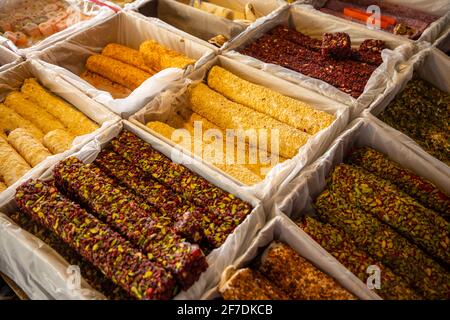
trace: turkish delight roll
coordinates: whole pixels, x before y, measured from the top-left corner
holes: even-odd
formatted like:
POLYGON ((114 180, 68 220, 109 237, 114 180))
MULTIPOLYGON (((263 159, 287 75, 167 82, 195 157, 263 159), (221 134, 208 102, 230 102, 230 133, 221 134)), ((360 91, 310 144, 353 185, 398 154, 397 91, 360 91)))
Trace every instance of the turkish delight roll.
POLYGON ((232 101, 238 103, 274 118, 276 120, 313 135, 332 124, 334 120, 333 116, 325 112, 317 110, 305 103, 281 94, 265 87, 251 83, 218 66, 214 66, 209 72, 207 82, 210 87, 232 101))
POLYGON ((44 136, 43 132, 32 123, 21 116, 16 112, 12 109, 11 109, 0 103, 0 130, 1 130, 0 134, 6 139, 8 133, 18 128, 23 128, 28 130, 36 139, 41 140, 44 136))
POLYGON ((428 209, 387 181, 382 179, 363 169, 345 164, 340 164, 334 168, 329 178, 328 182, 330 189, 351 203, 361 208, 392 227, 400 233, 446 264, 450 265, 450 224, 433 210, 428 209))
POLYGON ((100 90, 109 92, 114 99, 119 99, 128 97, 132 91, 124 86, 123 86, 108 79, 94 72, 86 70, 79 76, 83 79, 89 83, 96 88, 100 90))
POLYGON ((18 188, 15 198, 20 210, 28 215, 53 232, 79 254, 99 269, 104 274, 114 282, 121 286, 128 293, 139 299, 169 299, 173 296, 175 281, 171 274, 149 260, 116 232, 60 193, 55 187, 48 183, 37 180, 30 180, 18 188))
POLYGON ((27 162, 17 153, 13 147, 9 145, 7 141, 4 138, 0 137, 0 174, 8 186, 13 184, 29 171, 31 168, 27 162))
POLYGON ((52 155, 44 145, 34 137, 33 138, 32 134, 25 129, 21 128, 17 128, 11 132, 8 136, 8 141, 28 163, 33 167, 37 165, 48 157, 52 155))
POLYGON ((15 111, 23 117, 31 122, 43 132, 47 133, 56 129, 64 129, 64 125, 56 118, 52 115, 34 103, 27 99, 26 99, 25 95, 19 92, 11 92, 6 98, 4 102, 6 106, 7 106, 15 111))
POLYGON ((4 191, 4 189, 5 191, 7 187, 6 184, 2 181, 0 181, 0 192, 4 191))
POLYGON ((340 32, 336 33, 325 33, 323 36, 321 51, 323 56, 331 56, 338 59, 346 59, 350 57, 352 53, 351 48, 351 41, 349 36, 347 33, 340 32))
POLYGON ((225 300, 290 300, 289 296, 264 277, 260 272, 248 268, 244 268, 236 271, 228 280, 228 281, 221 286, 220 291, 225 300))
POLYGON ((152 75, 140 69, 109 57, 101 55, 92 55, 87 59, 86 66, 87 70, 94 72, 131 90, 134 90, 142 84, 146 80, 152 75))
POLYGON ((323 223, 309 216, 305 216, 297 222, 298 226, 302 229, 347 268, 358 277, 361 281, 366 282, 368 277, 367 268, 370 266, 378 266, 381 271, 381 287, 375 290, 382 298, 399 300, 400 299, 413 300, 421 299, 421 296, 408 286, 403 279, 392 272, 392 270, 385 266, 380 262, 373 258, 363 250, 359 249, 356 243, 340 229, 336 228, 329 224, 323 223))
POLYGON ((45 110, 56 118, 75 135, 82 135, 90 133, 98 129, 98 125, 93 122, 82 113, 65 101, 49 92, 38 83, 36 79, 31 78, 25 80, 21 88, 21 92, 31 101, 35 103, 40 107, 45 110))
POLYGON ((58 154, 66 151, 71 148, 74 137, 69 133, 65 130, 60 129, 56 129, 47 133, 43 138, 43 142, 44 146, 48 149, 54 154, 58 154))
POLYGON ((321 271, 287 245, 281 242, 273 242, 265 251, 262 256, 259 269, 263 275, 267 277, 272 283, 276 283, 284 292, 288 293, 292 299, 299 300, 352 300, 356 298, 339 284, 332 278, 321 271))
POLYGON ((186 56, 171 49, 165 47, 153 40, 147 40, 141 44, 139 50, 143 58, 146 65, 155 70, 159 71, 168 68, 180 68, 182 69, 195 62, 196 61, 186 56))
POLYGON ((402 167, 401 165, 391 160, 384 154, 369 147, 364 147, 354 150, 347 159, 348 164, 353 164, 361 167, 368 171, 373 173, 382 178, 389 181, 403 191, 419 201, 422 205, 434 210, 440 214, 448 221, 450 221, 450 197, 442 191, 437 188, 433 183, 423 178, 411 171, 402 167))
POLYGON ((283 157, 292 158, 298 153, 299 148, 305 144, 311 136, 300 130, 298 130, 267 115, 237 103, 232 102, 217 92, 211 89, 206 84, 200 84, 190 87, 189 92, 189 100, 192 110, 211 121, 223 129, 240 129, 249 130, 262 129, 266 130, 267 136, 270 141, 278 139, 279 145, 279 152, 283 157))
POLYGON ((321 219, 342 230, 357 244, 359 248, 366 251, 373 257, 378 259, 400 276, 412 287, 422 294, 426 299, 446 299, 450 293, 450 276, 448 272, 417 246, 406 239, 389 226, 368 213, 349 203, 338 195, 326 190, 316 199, 315 204, 318 213, 321 219))
POLYGON ((115 59, 138 68, 152 75, 158 72, 152 69, 146 65, 140 52, 131 48, 115 43, 111 43, 104 47, 102 51, 102 55, 115 59))

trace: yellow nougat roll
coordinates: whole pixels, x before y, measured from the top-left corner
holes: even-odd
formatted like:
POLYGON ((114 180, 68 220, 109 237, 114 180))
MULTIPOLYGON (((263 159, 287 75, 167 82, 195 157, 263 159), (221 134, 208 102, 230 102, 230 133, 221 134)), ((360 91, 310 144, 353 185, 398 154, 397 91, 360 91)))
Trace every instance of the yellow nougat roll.
POLYGON ((58 129, 64 129, 64 125, 57 119, 52 115, 31 101, 27 99, 21 92, 11 92, 6 98, 4 104, 20 114, 24 118, 28 120, 41 130, 44 134, 53 130, 58 129))
POLYGON ((142 84, 146 80, 152 76, 148 73, 140 69, 117 60, 101 55, 92 55, 87 59, 86 66, 87 70, 94 72, 112 81, 120 84, 131 90, 134 90, 142 84))
POLYGON ((298 153, 298 149, 305 144, 311 136, 308 134, 245 106, 231 101, 208 87, 207 85, 201 83, 190 87, 189 92, 189 99, 192 110, 224 129, 232 129, 255 130, 266 129, 267 138, 272 142, 277 135, 273 130, 278 130, 279 154, 287 158, 292 158, 298 153))
POLYGON ((0 131, 1 131, 0 135, 6 138, 8 133, 15 129, 20 128, 24 128, 28 130, 35 137, 40 141, 44 136, 43 132, 32 123, 25 119, 12 109, 7 107, 3 104, 0 103, 0 131))
POLYGON ((332 124, 335 119, 334 116, 322 111, 315 109, 308 104, 284 95, 265 87, 249 82, 218 66, 214 66, 209 72, 207 81, 210 87, 232 101, 246 106, 307 133, 313 135, 332 124))
POLYGON ((100 75, 94 72, 86 70, 79 76, 83 79, 99 90, 109 92, 114 99, 120 99, 128 97, 132 91, 129 89, 100 75))
MULTIPOLYGON (((182 148, 186 149, 200 157, 204 160, 212 164, 221 170, 227 173, 231 176, 245 184, 250 185, 260 182, 262 179, 257 175, 243 165, 237 164, 226 164, 226 159, 225 161, 226 153, 218 160, 215 158, 210 159, 209 157, 205 160, 203 152, 198 153, 194 145, 201 145, 203 149, 208 143, 201 140, 197 140, 194 136, 191 135, 191 145, 182 144, 182 148)), ((176 129, 164 123, 157 121, 147 123, 147 127, 160 134, 170 140, 174 137, 173 134, 176 129)), ((216 150, 219 152, 223 152, 223 150, 216 150)))
POLYGON ((44 146, 48 149, 54 154, 58 154, 64 152, 72 147, 72 143, 74 138, 71 134, 64 130, 58 129, 46 134, 43 138, 43 142, 44 146))
POLYGON ((0 192, 4 191, 7 187, 5 183, 2 181, 0 181, 0 192))
POLYGON ((158 72, 155 70, 146 65, 143 58, 141 53, 137 50, 115 43, 111 43, 103 48, 102 53, 103 56, 106 56, 120 61, 138 68, 153 75, 158 72))
POLYGON ((4 138, 0 137, 0 176, 2 176, 5 182, 8 186, 12 185, 31 169, 31 168, 28 164, 4 138))
POLYGON ((99 126, 67 102, 49 92, 38 83, 36 79, 31 78, 24 81, 21 91, 26 97, 54 116, 75 135, 82 135, 90 133, 96 130, 99 126))
POLYGON ((29 132, 25 129, 21 128, 17 128, 11 132, 8 136, 8 141, 25 160, 33 167, 37 165, 48 157, 52 155, 44 145, 38 140, 29 132))
POLYGON ((162 70, 168 68, 179 68, 183 69, 189 65, 195 63, 195 60, 188 57, 171 49, 165 47, 153 40, 147 40, 141 44, 139 50, 146 64, 153 69, 158 70, 162 70))

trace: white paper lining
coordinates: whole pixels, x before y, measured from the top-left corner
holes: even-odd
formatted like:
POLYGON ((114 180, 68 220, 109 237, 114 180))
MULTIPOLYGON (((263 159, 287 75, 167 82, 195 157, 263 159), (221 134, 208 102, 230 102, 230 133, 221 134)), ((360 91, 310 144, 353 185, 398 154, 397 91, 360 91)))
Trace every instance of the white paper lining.
POLYGON ((0 72, 2 72, 8 69, 21 62, 22 58, 16 54, 0 44, 0 72))
POLYGON ((333 19, 321 12, 314 10, 307 10, 303 7, 295 6, 289 6, 280 9, 259 20, 234 39, 232 43, 223 49, 224 55, 243 63, 268 72, 276 76, 311 89, 351 107, 351 117, 354 118, 376 98, 395 84, 391 82, 392 70, 398 63, 406 60, 415 53, 417 49, 415 45, 408 41, 389 34, 366 29, 366 27, 350 24, 344 21, 333 19), (254 58, 240 54, 235 49, 245 46, 260 37, 274 27, 281 24, 292 27, 314 38, 321 38, 324 32, 345 32, 349 34, 353 45, 358 46, 364 40, 370 38, 384 40, 388 48, 382 52, 383 64, 376 69, 369 80, 362 95, 356 99, 325 82, 277 65, 265 63, 254 58))
POLYGON ((0 202, 15 193, 15 189, 24 181, 35 175, 40 173, 45 168, 62 159, 68 154, 80 149, 83 145, 115 123, 119 122, 120 118, 101 105, 97 103, 75 88, 69 85, 51 70, 42 68, 42 66, 34 61, 26 61, 15 67, 0 73, 0 101, 3 101, 10 92, 14 90, 19 90, 24 80, 33 77, 37 78, 42 85, 47 89, 64 99, 90 119, 100 125, 100 128, 86 135, 76 137, 73 142, 71 149, 63 153, 50 156, 33 168, 15 183, 2 192, 0 192, 0 202))
MULTIPOLYGON (((11 278, 33 299, 81 299, 102 298, 102 295, 86 286, 69 293, 66 288, 68 277, 65 272, 69 264, 40 240, 21 230, 4 215, 0 213, 0 270, 11 278)), ((225 267, 230 264, 245 251, 257 233, 264 225, 266 221, 266 214, 260 202, 237 185, 193 159, 184 159, 184 165, 221 188, 236 195, 254 206, 252 213, 238 226, 221 247, 212 251, 207 258, 209 265, 208 270, 203 273, 198 281, 189 290, 179 294, 175 299, 198 299, 208 290, 217 285, 220 275, 225 267)), ((156 149, 170 157, 173 150, 170 146, 135 126, 128 121, 124 121, 111 126, 82 148, 78 152, 66 155, 66 157, 72 155, 87 163, 93 162, 102 148, 124 128, 133 132, 149 143, 156 149)), ((16 208, 13 194, 9 198, 0 203, 0 212, 10 212, 16 208)), ((50 179, 51 171, 56 163, 54 163, 39 173, 35 173, 32 178, 50 179)))
MULTIPOLYGON (((267 175, 263 181, 252 186, 242 186, 249 192, 261 199, 271 197, 277 188, 292 180, 302 168, 313 161, 326 150, 333 140, 345 127, 349 121, 349 112, 346 106, 333 101, 312 91, 277 78, 270 74, 247 66, 223 56, 219 56, 206 64, 191 75, 185 84, 175 86, 158 96, 144 108, 131 117, 129 120, 146 130, 151 131, 146 125, 149 121, 165 121, 177 111, 184 109, 187 105, 185 91, 190 84, 200 82, 206 78, 206 74, 213 65, 220 65, 238 76, 251 82, 265 86, 286 95, 303 101, 318 109, 334 115, 336 119, 332 125, 310 138, 306 144, 300 148, 298 153, 295 157, 275 166, 267 175)), ((208 164, 214 170, 227 174, 208 164)), ((162 138, 167 142, 174 145, 172 141, 162 138)))
POLYGON ((36 59, 40 64, 60 75, 64 79, 98 102, 104 105, 114 112, 126 118, 141 108, 152 99, 154 95, 162 91, 169 85, 179 80, 209 59, 215 53, 210 49, 191 39, 176 34, 164 27, 164 23, 157 19, 143 19, 134 14, 123 12, 110 18, 95 26, 74 35, 64 41, 50 47, 39 53, 32 55, 31 59, 36 59), (169 68, 159 72, 147 80, 126 98, 122 99, 113 99, 110 93, 96 89, 78 76, 85 70, 85 62, 90 55, 101 52, 102 48, 108 44, 114 42, 138 49, 140 44, 148 39, 152 39, 165 46, 197 60, 196 64, 184 70, 176 68, 169 68))

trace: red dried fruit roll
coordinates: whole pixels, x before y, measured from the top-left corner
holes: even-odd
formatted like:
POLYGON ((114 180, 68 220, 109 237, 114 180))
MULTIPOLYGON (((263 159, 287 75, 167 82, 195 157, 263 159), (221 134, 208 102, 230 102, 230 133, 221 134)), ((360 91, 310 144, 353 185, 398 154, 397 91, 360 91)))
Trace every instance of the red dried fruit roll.
POLYGON ((368 171, 390 182, 412 197, 416 199, 423 205, 438 212, 445 220, 450 221, 450 197, 440 190, 431 182, 423 178, 411 171, 402 167, 401 165, 390 159, 384 154, 369 147, 363 147, 355 150, 351 153, 347 159, 347 163, 359 166, 368 171))
POLYGON ((205 227, 204 234, 211 246, 215 247, 219 247, 233 231, 246 217, 250 213, 252 209, 251 205, 220 189, 181 165, 175 163, 154 149, 148 144, 129 131, 123 130, 111 143, 113 150, 123 157, 131 163, 137 166, 143 171, 167 186, 179 194, 185 199, 192 202, 198 206, 202 206, 208 208, 208 214, 202 217, 202 225, 205 227))
POLYGON ((424 299, 408 286, 403 279, 392 272, 392 270, 385 266, 379 261, 373 258, 363 250, 358 249, 357 245, 345 232, 326 223, 323 223, 309 216, 305 216, 298 221, 297 225, 302 229, 349 270, 357 276, 361 281, 366 282, 368 277, 367 266, 378 266, 381 271, 381 289, 373 289, 377 293, 384 299, 404 299, 411 300, 424 299))
POLYGON ((346 59, 350 58, 352 53, 351 46, 351 41, 349 36, 347 33, 340 32, 336 33, 327 33, 323 34, 323 38, 322 42, 321 51, 322 55, 332 57, 336 59, 346 59))
POLYGON ((84 205, 118 231, 147 254, 150 259, 155 261, 173 274, 182 289, 187 289, 198 279, 201 273, 207 269, 206 259, 198 246, 188 243, 174 232, 171 219, 162 215, 153 207, 141 205, 141 199, 128 190, 117 186, 115 182, 94 165, 86 165, 76 158, 72 157, 59 163, 54 170, 54 176, 56 183, 84 205))
POLYGON ((450 265, 450 234, 449 236, 450 225, 440 216, 435 212, 426 208, 408 195, 386 180, 379 178, 375 175, 358 167, 354 167, 346 164, 340 164, 334 168, 329 178, 328 183, 330 189, 349 202, 359 207, 392 227, 425 250, 435 258, 441 261, 446 265, 450 265))
POLYGON ((133 298, 121 288, 115 284, 90 263, 88 262, 50 230, 38 224, 25 214, 18 212, 14 212, 8 216, 17 223, 20 227, 38 238, 56 251, 71 265, 79 266, 82 277, 88 282, 91 287, 104 294, 108 299, 115 300, 128 300, 133 298))
POLYGON ((133 248, 130 243, 99 220, 60 193, 55 187, 45 182, 37 180, 29 180, 18 188, 15 198, 20 210, 53 232, 79 254, 96 267, 111 280, 119 285, 128 293, 139 299, 170 299, 173 295, 175 287, 175 281, 171 274, 149 260, 139 251, 133 248))
POLYGON ((372 215, 351 204, 335 193, 325 190, 315 201, 315 205, 318 214, 322 220, 345 232, 358 246, 361 250, 365 250, 374 258, 382 262, 405 280, 410 286, 418 291, 427 299, 448 299, 450 295, 450 276, 448 272, 417 246, 399 234, 388 225, 382 222, 372 215))
POLYGON ((300 46, 305 47, 314 51, 321 51, 322 41, 308 36, 302 33, 290 28, 285 26, 279 25, 272 29, 267 34, 275 36, 282 39, 290 41, 300 46))

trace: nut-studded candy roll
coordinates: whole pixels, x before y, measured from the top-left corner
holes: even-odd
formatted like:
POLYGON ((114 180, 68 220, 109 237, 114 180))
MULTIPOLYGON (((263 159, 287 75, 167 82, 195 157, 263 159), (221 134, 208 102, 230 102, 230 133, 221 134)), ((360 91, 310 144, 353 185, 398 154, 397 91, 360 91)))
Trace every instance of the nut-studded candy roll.
POLYGON ((321 51, 323 56, 331 56, 338 59, 346 59, 350 57, 352 53, 351 46, 351 41, 349 36, 347 33, 340 32, 336 33, 325 33, 323 36, 321 51))
POLYGON ((15 198, 20 210, 28 215, 53 232, 79 254, 96 267, 111 280, 119 285, 128 293, 139 299, 169 299, 173 296, 175 281, 170 273, 161 268, 149 260, 139 251, 117 233, 59 192, 56 188, 45 182, 37 180, 30 180, 18 188, 15 198))
POLYGON ((86 66, 87 70, 94 72, 110 80, 118 83, 122 85, 131 90, 134 90, 142 84, 146 80, 152 76, 148 73, 140 69, 117 60, 101 55, 92 55, 87 59, 86 66))
POLYGON ((114 99, 119 99, 128 97, 132 91, 129 89, 102 76, 96 73, 86 70, 79 76, 83 79, 89 83, 96 88, 100 90, 109 92, 114 99))
POLYGON ((115 59, 138 68, 152 75, 158 72, 152 69, 146 65, 144 61, 141 53, 137 50, 115 43, 111 43, 104 47, 102 51, 102 55, 115 59))
POLYGON ((43 132, 32 123, 21 116, 13 110, 0 103, 0 134, 3 134, 3 137, 6 138, 8 133, 13 130, 19 128, 23 128, 28 130, 33 136, 39 140, 41 140, 44 136, 43 132))
POLYGON ((14 184, 18 180, 32 168, 28 164, 4 138, 0 137, 0 174, 8 186, 14 184))
POLYGON ((154 149, 148 144, 129 131, 123 130, 116 138, 111 141, 111 145, 115 151, 129 161, 131 164, 136 165, 145 172, 171 188, 186 199, 200 206, 206 207, 210 211, 208 215, 203 217, 203 224, 206 228, 205 235, 210 243, 214 247, 219 247, 233 230, 242 222, 251 211, 252 207, 247 203, 237 198, 233 195, 227 193, 213 185, 203 178, 190 171, 183 166, 175 163, 154 149))
POLYGON ((361 281, 366 282, 368 275, 366 271, 368 266, 378 266, 381 271, 381 288, 374 291, 385 299, 393 299, 397 300, 402 299, 413 300, 422 299, 417 293, 405 284, 403 279, 392 272, 392 270, 385 266, 380 262, 373 258, 366 252, 357 248, 357 244, 348 236, 342 231, 329 224, 323 223, 309 216, 305 216, 297 222, 298 226, 302 229, 347 268, 358 277, 361 281))
POLYGON ((263 275, 267 277, 272 283, 276 283, 284 292, 288 293, 292 299, 299 300, 352 300, 356 298, 339 284, 332 278, 321 271, 286 244, 279 242, 272 242, 262 255, 261 262, 259 269, 263 275))
POLYGON ((237 103, 230 101, 204 84, 198 84, 189 88, 189 99, 192 110, 224 129, 239 129, 250 130, 263 129, 267 130, 267 136, 270 141, 279 135, 279 152, 283 157, 292 158, 297 154, 300 147, 304 145, 311 136, 304 132, 296 129, 269 116, 237 103), (278 135, 274 134, 273 130, 278 130, 278 135))
POLYGON ((236 271, 227 282, 221 285, 220 292, 225 300, 290 300, 289 296, 263 276, 260 272, 248 268, 244 268, 236 271))
POLYGON ((0 192, 4 191, 4 189, 5 191, 7 187, 6 184, 2 181, 0 181, 0 192))
POLYGON ((188 57, 171 49, 165 47, 153 40, 147 40, 141 44, 139 50, 143 58, 146 65, 155 70, 159 71, 168 68, 179 68, 183 69, 189 65, 195 63, 195 60, 188 57))
POLYGON ((30 100, 37 104, 37 105, 51 114, 56 118, 75 135, 82 135, 90 133, 98 129, 98 125, 92 121, 82 113, 74 108, 74 107, 62 99, 49 92, 38 83, 36 79, 31 78, 25 80, 21 88, 21 92, 30 100))
POLYGON ((123 289, 115 284, 90 263, 88 262, 50 230, 38 224, 27 215, 20 212, 15 212, 8 216, 16 222, 19 226, 35 236, 55 250, 71 265, 79 266, 82 277, 88 282, 90 286, 104 294, 108 299, 115 300, 127 300, 132 297, 123 290, 123 289))
POLYGON ((434 210, 440 214, 448 221, 450 221, 450 197, 440 190, 431 182, 421 177, 392 160, 382 153, 375 150, 369 147, 362 147, 353 151, 347 159, 347 162, 361 167, 375 174, 380 177, 389 181, 427 207, 434 210))
POLYGON ((42 139, 44 146, 48 149, 54 154, 58 154, 64 152, 72 147, 72 143, 74 138, 71 134, 64 130, 60 129, 56 129, 47 133, 42 139))
POLYGON ((272 117, 281 122, 312 135, 329 126, 334 120, 334 116, 322 111, 317 110, 305 103, 281 94, 268 88, 249 82, 218 66, 214 66, 209 72, 207 81, 209 86, 232 101, 253 109, 272 117))
POLYGON ((383 223, 373 216, 350 204, 345 200, 337 195, 326 190, 316 199, 315 204, 318 213, 321 219, 346 232, 347 235, 352 238, 359 248, 366 251, 373 257, 382 262, 405 280, 411 287, 415 289, 428 299, 444 299, 450 295, 450 280, 448 272, 417 246, 406 239, 385 223, 383 223))
POLYGON ((28 163, 33 167, 37 165, 48 157, 52 155, 46 147, 31 134, 28 130, 21 128, 17 128, 11 132, 8 136, 8 141, 28 163))
POLYGON ((56 129, 64 129, 64 125, 56 118, 45 110, 34 103, 27 99, 26 99, 25 95, 19 92, 11 92, 6 98, 4 102, 6 106, 7 106, 15 111, 23 117, 31 122, 43 132, 47 133, 56 129))
POLYGON ((435 212, 422 206, 422 205, 389 182, 380 178, 365 170, 345 164, 340 164, 333 169, 328 181, 331 190, 335 192, 349 202, 359 207, 394 228, 400 233, 424 249, 433 256, 450 266, 450 224, 435 212))
POLYGON ((173 224, 170 218, 165 216, 149 205, 143 205, 140 199, 127 189, 117 186, 114 180, 105 175, 96 165, 85 165, 79 160, 72 157, 63 161, 54 168, 54 175, 56 183, 102 219, 112 226, 133 243, 147 253, 149 258, 156 261, 173 273, 182 289, 187 289, 193 284, 207 267, 206 259, 198 246, 187 242, 172 231, 173 224))

